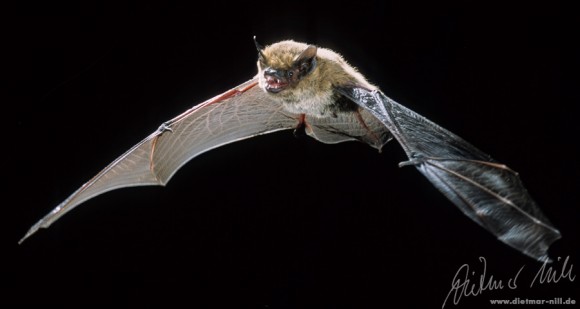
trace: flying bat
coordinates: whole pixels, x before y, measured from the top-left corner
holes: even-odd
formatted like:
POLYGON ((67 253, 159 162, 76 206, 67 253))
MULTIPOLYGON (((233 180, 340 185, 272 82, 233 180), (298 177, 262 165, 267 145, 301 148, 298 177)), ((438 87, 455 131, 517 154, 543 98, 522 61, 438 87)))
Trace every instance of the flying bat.
POLYGON ((264 47, 257 43, 254 39, 258 52, 258 74, 248 81, 193 107, 163 124, 154 132, 115 160, 30 228, 20 243, 40 229, 48 227, 66 213, 87 200, 109 191, 125 187, 156 185, 164 186, 185 163, 200 154, 226 144, 260 135, 283 130, 293 130, 296 135, 307 135, 321 142, 330 144, 348 141, 361 141, 379 150, 394 138, 402 147, 409 159, 399 166, 414 166, 467 216, 508 245, 539 261, 549 261, 548 250, 550 245, 561 237, 559 232, 542 213, 521 182, 517 173, 496 161, 461 138, 389 98, 334 51, 292 41, 283 41, 264 47))

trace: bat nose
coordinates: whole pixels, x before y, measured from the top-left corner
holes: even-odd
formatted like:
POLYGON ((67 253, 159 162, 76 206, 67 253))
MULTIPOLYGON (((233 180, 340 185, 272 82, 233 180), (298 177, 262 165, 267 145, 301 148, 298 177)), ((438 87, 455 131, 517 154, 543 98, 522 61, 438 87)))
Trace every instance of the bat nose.
POLYGON ((269 76, 274 77, 280 79, 284 78, 284 72, 271 68, 267 68, 264 72, 265 76, 269 76))

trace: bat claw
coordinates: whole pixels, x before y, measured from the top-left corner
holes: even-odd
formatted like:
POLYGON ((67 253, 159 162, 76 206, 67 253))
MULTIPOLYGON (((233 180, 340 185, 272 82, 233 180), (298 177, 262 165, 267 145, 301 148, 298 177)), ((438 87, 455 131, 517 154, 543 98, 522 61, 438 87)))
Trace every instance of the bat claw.
POLYGON ((295 128, 293 132, 294 137, 299 138, 301 138, 307 135, 306 133, 306 129, 305 116, 303 113, 300 117, 298 125, 295 128))
POLYGON ((306 135, 305 128, 304 126, 301 126, 294 129, 293 134, 295 138, 302 138, 306 135))
POLYGON ((173 134, 173 129, 171 127, 171 123, 169 122, 165 122, 158 128, 158 132, 163 133, 167 131, 172 132, 173 134))

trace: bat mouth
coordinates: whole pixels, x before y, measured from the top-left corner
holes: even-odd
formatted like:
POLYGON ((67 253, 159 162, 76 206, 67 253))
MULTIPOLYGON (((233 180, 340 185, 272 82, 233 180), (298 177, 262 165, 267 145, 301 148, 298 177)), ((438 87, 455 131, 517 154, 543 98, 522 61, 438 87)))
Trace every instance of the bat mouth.
POLYGON ((266 75, 265 78, 266 83, 266 87, 265 87, 267 91, 273 93, 277 93, 283 90, 288 86, 288 82, 282 79, 270 75, 266 75))

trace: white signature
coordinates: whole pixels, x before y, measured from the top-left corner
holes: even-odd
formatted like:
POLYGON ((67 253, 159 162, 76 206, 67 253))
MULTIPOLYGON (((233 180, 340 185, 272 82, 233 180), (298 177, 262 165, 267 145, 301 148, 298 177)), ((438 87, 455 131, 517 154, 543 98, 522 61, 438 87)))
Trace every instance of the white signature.
MULTIPOLYGON (((457 305, 462 297, 478 296, 487 291, 508 289, 515 290, 518 286, 518 279, 525 265, 521 267, 517 272, 506 281, 496 278, 492 275, 487 275, 487 262, 485 257, 479 257, 482 267, 481 273, 477 276, 475 271, 470 270, 470 264, 463 264, 456 273, 452 281, 451 288, 448 293, 443 302, 442 308, 444 308, 448 300, 452 300, 453 304, 457 305)), ((546 262, 539 268, 530 284, 531 288, 537 283, 538 285, 546 283, 557 283, 565 279, 573 282, 576 277, 572 272, 573 268, 573 264, 568 264, 569 260, 569 255, 558 268, 546 262)), ((562 260, 559 256, 558 261, 562 260)))

